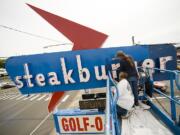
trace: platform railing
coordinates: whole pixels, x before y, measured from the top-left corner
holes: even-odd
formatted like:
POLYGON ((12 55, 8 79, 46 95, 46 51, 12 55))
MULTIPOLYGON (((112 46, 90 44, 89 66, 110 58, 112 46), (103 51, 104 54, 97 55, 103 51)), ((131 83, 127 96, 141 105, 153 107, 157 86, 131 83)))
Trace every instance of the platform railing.
POLYGON ((108 71, 107 87, 106 96, 107 94, 106 105, 106 117, 105 134, 108 135, 119 135, 121 134, 119 121, 117 116, 116 105, 119 95, 116 83, 114 81, 112 78, 110 71, 109 73, 108 71), (112 93, 112 86, 114 86, 115 90, 114 88, 115 92, 113 93, 112 93))
MULTIPOLYGON (((150 85, 153 85, 153 81, 152 72, 151 72, 152 70, 156 71, 165 72, 169 74, 170 80, 169 78, 170 84, 170 96, 162 92, 159 89, 152 87, 151 92, 155 92, 161 95, 162 96, 167 97, 165 98, 169 99, 170 105, 171 116, 170 117, 155 105, 152 101, 148 96, 144 95, 148 100, 151 107, 155 112, 168 127, 172 130, 174 134, 176 134, 180 133, 180 127, 178 126, 180 122, 180 121, 178 121, 176 117, 176 105, 180 107, 180 101, 177 100, 174 94, 174 80, 176 83, 176 85, 179 90, 180 83, 179 79, 180 75, 180 73, 179 71, 163 70, 156 68, 147 68, 139 67, 139 69, 141 69, 145 70, 146 74, 149 75, 150 80, 148 81, 152 84, 150 85)), ((180 120, 180 118, 178 119, 180 120)))
MULTIPOLYGON (((150 71, 154 70, 162 72, 168 72, 170 76, 170 80, 169 78, 170 84, 170 96, 162 92, 158 89, 156 89, 152 87, 151 91, 154 92, 155 92, 169 99, 170 101, 170 103, 171 117, 170 117, 163 112, 160 108, 156 106, 148 96, 144 93, 144 97, 148 100, 150 105, 153 110, 161 119, 171 130, 175 135, 179 133, 180 133, 180 127, 178 126, 180 122, 177 121, 176 116, 176 105, 179 105, 180 107, 180 101, 178 101, 174 95, 174 80, 179 90, 179 79, 180 73, 179 71, 163 70, 156 68, 146 68, 145 71, 149 76, 149 82, 153 84, 153 79, 151 74, 152 72, 150 71)), ((107 96, 106 103, 106 117, 105 134, 108 135, 119 135, 121 134, 120 125, 117 115, 116 109, 116 105, 118 98, 119 95, 116 83, 113 80, 110 72, 108 72, 107 86, 107 90, 106 92, 107 96), (113 94, 112 91, 112 86, 116 87, 114 88, 115 92, 113 94)), ((145 69, 141 67, 137 68, 140 69, 142 68, 143 70, 145 69)))

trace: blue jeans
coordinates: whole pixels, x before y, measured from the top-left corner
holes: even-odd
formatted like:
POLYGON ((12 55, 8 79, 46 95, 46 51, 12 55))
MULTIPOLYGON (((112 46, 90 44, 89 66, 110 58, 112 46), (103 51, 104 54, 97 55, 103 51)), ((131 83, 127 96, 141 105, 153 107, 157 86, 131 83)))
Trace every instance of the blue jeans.
POLYGON ((118 105, 116 105, 116 107, 117 113, 119 117, 121 116, 125 116, 126 115, 128 111, 127 110, 122 108, 118 105))
POLYGON ((137 105, 138 105, 138 90, 137 86, 138 88, 137 84, 138 82, 137 77, 129 77, 128 80, 131 86, 134 97, 134 104, 137 105))

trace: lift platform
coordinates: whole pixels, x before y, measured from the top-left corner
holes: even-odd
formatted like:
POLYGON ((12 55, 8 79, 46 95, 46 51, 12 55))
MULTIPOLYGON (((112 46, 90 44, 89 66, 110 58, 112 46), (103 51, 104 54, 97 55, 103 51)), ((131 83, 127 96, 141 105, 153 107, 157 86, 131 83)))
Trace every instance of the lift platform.
POLYGON ((162 121, 157 118, 156 117, 151 110, 145 110, 142 108, 138 108, 136 109, 135 109, 130 117, 126 119, 122 119, 121 135, 173 135, 173 134, 163 123, 162 121))
POLYGON ((115 107, 117 100, 119 94, 115 83, 111 76, 111 74, 109 71, 109 77, 107 81, 107 92, 106 92, 108 96, 107 95, 106 110, 106 123, 107 121, 106 126, 107 127, 105 133, 107 135, 139 135, 155 135, 153 134, 162 135, 173 135, 171 134, 179 135, 180 133, 179 118, 176 116, 180 117, 176 114, 177 112, 176 106, 180 105, 179 99, 178 101, 174 95, 174 81, 176 82, 177 88, 178 89, 180 89, 180 85, 179 81, 180 77, 180 73, 178 71, 162 70, 161 70, 157 68, 147 68, 147 80, 150 86, 148 90, 144 85, 144 90, 143 94, 140 98, 140 100, 145 100, 147 103, 151 108, 148 110, 140 106, 135 108, 131 115, 126 119, 118 119, 116 111, 116 107, 115 107), (157 89, 153 87, 153 81, 150 74, 151 74, 153 69, 154 70, 161 72, 166 72, 168 73, 170 77, 169 81, 170 83, 170 96, 169 96, 157 89), (162 110, 155 104, 152 101, 152 94, 154 94, 154 92, 163 96, 168 99, 169 99, 170 103, 170 110, 171 114, 169 115, 162 110), (112 94, 112 85, 116 90, 115 94, 112 94), (107 125, 111 125, 112 123, 112 129, 110 133, 111 128, 107 125))

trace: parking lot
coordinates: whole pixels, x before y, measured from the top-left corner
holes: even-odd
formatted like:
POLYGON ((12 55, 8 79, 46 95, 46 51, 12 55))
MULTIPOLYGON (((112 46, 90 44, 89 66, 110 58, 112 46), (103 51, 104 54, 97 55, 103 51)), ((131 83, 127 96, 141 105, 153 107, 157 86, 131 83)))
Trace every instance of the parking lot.
MULTIPOLYGON (((48 104, 51 98, 51 93, 36 94, 28 95, 22 95, 16 87, 11 87, 13 88, 1 89, 0 90, 0 135, 11 135, 15 133, 19 135, 24 135, 28 134, 33 135, 55 135, 55 129, 54 122, 52 114, 48 112, 48 104)), ((79 107, 78 103, 84 90, 80 90, 82 91, 72 91, 66 92, 57 106, 58 109, 76 108, 79 107)), ((9 77, 1 77, 1 82, 10 82, 8 78, 9 77)))

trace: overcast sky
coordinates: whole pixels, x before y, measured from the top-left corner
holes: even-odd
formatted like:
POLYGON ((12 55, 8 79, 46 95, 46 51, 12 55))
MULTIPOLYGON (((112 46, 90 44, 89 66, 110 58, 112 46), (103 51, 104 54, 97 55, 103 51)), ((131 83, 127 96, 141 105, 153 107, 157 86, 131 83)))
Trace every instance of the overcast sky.
POLYGON ((33 5, 42 9, 76 22, 94 29, 109 35, 108 39, 106 41, 103 45, 103 47, 111 47, 120 46, 131 45, 131 38, 134 34, 135 38, 135 41, 141 43, 141 44, 175 42, 180 42, 180 0, 0 0, 0 25, 2 25, 17 29, 23 31, 49 38, 58 41, 52 41, 36 37, 31 36, 11 30, 5 28, 0 26, 0 56, 9 56, 27 54, 31 54, 40 53, 57 50, 58 51, 70 50, 72 46, 66 46, 52 47, 47 49, 43 49, 44 46, 57 44, 60 43, 70 43, 70 41, 66 38, 36 13, 25 4, 28 3, 33 5))

